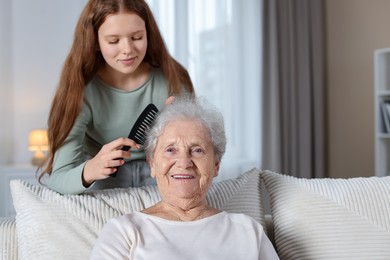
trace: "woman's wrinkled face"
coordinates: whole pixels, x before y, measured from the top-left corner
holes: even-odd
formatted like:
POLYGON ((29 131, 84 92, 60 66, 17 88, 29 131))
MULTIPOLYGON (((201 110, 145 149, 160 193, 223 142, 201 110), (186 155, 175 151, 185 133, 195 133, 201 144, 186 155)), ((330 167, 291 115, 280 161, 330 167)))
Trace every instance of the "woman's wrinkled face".
POLYGON ((214 155, 214 149, 208 131, 197 121, 184 120, 169 122, 159 137, 156 145, 153 158, 150 162, 151 170, 151 174, 156 180, 163 200, 167 201, 174 205, 176 200, 181 199, 200 201, 204 200, 214 177, 218 175, 219 164, 214 155))
POLYGON ((147 48, 147 34, 144 20, 141 19, 137 14, 131 13, 119 13, 117 14, 109 15, 99 29, 98 34, 99 47, 103 57, 108 65, 113 69, 124 74, 131 74, 139 67, 145 56, 147 48))

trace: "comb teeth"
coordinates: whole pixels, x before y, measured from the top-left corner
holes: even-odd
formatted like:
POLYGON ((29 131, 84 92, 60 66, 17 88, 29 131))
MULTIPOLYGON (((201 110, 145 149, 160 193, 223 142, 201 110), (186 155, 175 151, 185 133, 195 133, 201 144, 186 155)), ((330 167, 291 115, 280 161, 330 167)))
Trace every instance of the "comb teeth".
POLYGON ((153 123, 157 116, 158 111, 157 107, 153 104, 149 104, 144 110, 138 118, 133 127, 128 137, 133 140, 137 142, 139 144, 144 145, 144 144, 146 140, 146 131, 148 130, 149 126, 153 123))
MULTIPOLYGON (((137 119, 130 132, 128 138, 133 140, 137 143, 143 145, 145 145, 144 144, 146 140, 146 132, 149 127, 153 123, 157 116, 158 112, 158 111, 157 107, 153 104, 149 104, 143 111, 137 119)), ((124 146, 120 149, 127 151, 131 148, 128 146, 124 146)), ((112 177, 116 177, 117 173, 116 171, 115 173, 111 174, 112 177)), ((119 168, 118 166, 117 169, 119 168)))

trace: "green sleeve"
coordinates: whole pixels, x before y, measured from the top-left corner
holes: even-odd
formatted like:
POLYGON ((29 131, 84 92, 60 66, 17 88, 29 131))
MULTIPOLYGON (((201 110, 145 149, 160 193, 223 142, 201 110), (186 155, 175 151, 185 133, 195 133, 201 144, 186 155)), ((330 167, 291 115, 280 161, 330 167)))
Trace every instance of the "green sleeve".
POLYGON ((85 162, 80 165, 66 172, 61 172, 57 171, 52 173, 48 181, 48 185, 51 189, 56 191, 62 194, 79 194, 84 192, 87 188, 84 187, 82 183, 82 176, 83 169, 85 165, 85 162))

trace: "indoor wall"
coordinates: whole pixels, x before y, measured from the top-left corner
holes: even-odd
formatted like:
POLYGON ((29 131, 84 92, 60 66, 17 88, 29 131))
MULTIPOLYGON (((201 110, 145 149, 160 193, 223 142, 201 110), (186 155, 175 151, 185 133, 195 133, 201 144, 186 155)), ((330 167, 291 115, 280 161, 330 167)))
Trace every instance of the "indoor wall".
POLYGON ((328 176, 336 177, 373 176, 375 167, 374 159, 374 49, 390 47, 390 0, 325 0, 326 16, 327 78, 327 145, 328 176))
POLYGON ((29 164, 33 153, 28 150, 28 137, 31 130, 37 128, 47 128, 47 120, 51 102, 57 85, 61 69, 72 42, 74 27, 86 0, 76 0, 72 1, 62 0, 53 1, 49 0, 36 0, 32 1, 22 0, 0 0, 0 86, 0 165, 24 165, 29 164))

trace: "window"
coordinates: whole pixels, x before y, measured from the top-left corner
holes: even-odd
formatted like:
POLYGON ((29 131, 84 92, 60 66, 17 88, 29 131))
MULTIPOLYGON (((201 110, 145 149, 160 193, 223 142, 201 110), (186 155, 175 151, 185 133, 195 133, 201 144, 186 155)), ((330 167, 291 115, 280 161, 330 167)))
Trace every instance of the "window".
POLYGON ((226 132, 228 140, 226 153, 222 161, 219 180, 235 177, 242 172, 254 167, 260 167, 261 149, 261 136, 260 132, 261 116, 260 106, 261 90, 261 0, 164 0, 147 0, 156 18, 163 36, 171 54, 183 65, 188 69, 198 96, 204 96, 212 103, 222 111, 225 119, 226 132))

